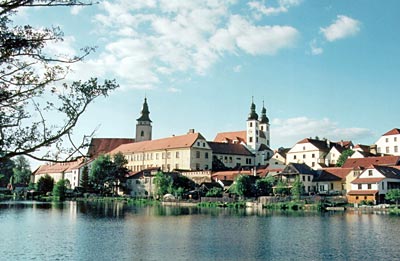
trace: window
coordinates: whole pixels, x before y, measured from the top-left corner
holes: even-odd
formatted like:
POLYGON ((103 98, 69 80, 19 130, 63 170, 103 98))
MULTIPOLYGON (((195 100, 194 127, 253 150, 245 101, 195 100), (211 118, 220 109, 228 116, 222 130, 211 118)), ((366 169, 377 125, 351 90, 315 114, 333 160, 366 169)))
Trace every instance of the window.
POLYGON ((256 129, 256 135, 260 134, 259 133, 258 129, 257 131, 256 129))
POLYGON ((295 156, 294 154, 294 160, 298 159, 297 158, 296 154, 295 156))
POLYGON ((303 150, 307 149, 305 147, 305 146, 303 146, 303 150))
POLYGON ((385 184, 386 183, 382 182, 382 190, 386 189, 385 188, 385 184))
POLYGON ((362 184, 358 184, 358 189, 361 190, 362 188, 362 184))
POLYGON ((389 147, 386 147, 386 153, 390 153, 390 151, 389 147))
POLYGON ((253 127, 252 122, 250 122, 249 125, 249 127, 253 127))
POLYGON ((331 190, 335 189, 334 188, 334 184, 332 182, 331 184, 331 190))
POLYGON ((171 157, 171 152, 167 152, 167 159, 170 159, 171 157))
POLYGON ((206 143, 203 143, 203 147, 207 146, 206 145, 206 143))
POLYGON ((397 153, 398 151, 398 146, 394 146, 394 152, 397 153))
POLYGON ((303 154, 303 159, 307 158, 306 157, 306 154, 303 154))
POLYGON ((308 177, 308 181, 310 182, 311 181, 311 177, 309 175, 308 177))
POLYGON ((178 158, 180 157, 179 152, 177 150, 175 157, 178 158))
POLYGON ((265 130, 264 129, 262 125, 261 127, 261 131, 265 130))
POLYGON ((364 200, 367 200, 367 196, 364 196, 364 200))
POLYGON ((357 196, 354 198, 357 200, 360 198, 357 196))
POLYGON ((196 170, 200 170, 200 164, 198 163, 196 163, 196 170))
POLYGON ((367 187, 369 189, 371 189, 372 185, 371 187, 371 184, 368 184, 367 187))
POLYGON ((373 175, 373 171, 372 170, 368 170, 368 176, 372 176, 373 175))
POLYGON ((394 137, 394 142, 397 142, 397 137, 394 137))
POLYGON ((387 142, 390 140, 387 138, 384 140, 387 142))
POLYGON ((144 131, 142 129, 140 136, 141 134, 141 137, 144 137, 144 131))
POLYGON ((196 151, 196 158, 200 158, 200 151, 196 151))
POLYGON ((232 163, 232 159, 233 161, 232 157, 229 157, 229 163, 232 163))
POLYGON ((156 155, 156 160, 160 159, 159 158, 159 154, 158 153, 154 154, 156 155))
POLYGON ((312 162, 312 167, 315 167, 315 162, 312 162))
POLYGON ((305 181, 306 180, 304 175, 303 177, 302 175, 302 180, 305 181))
POLYGON ((315 154, 312 154, 312 158, 315 158, 315 154))
POLYGON ((208 159, 209 157, 209 156, 208 152, 205 152, 205 158, 208 159))
POLYGON ((200 146, 200 142, 197 142, 197 146, 200 146))
POLYGON ((165 153, 163 151, 162 155, 162 159, 165 159, 165 153))
POLYGON ((253 138, 251 137, 249 137, 249 142, 252 143, 253 142, 253 138))

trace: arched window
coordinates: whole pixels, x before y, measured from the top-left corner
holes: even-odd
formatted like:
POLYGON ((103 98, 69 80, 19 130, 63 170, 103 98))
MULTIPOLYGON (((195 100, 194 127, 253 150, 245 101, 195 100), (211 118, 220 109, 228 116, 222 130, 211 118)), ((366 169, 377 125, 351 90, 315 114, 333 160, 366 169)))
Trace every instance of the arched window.
POLYGON ((142 129, 141 133, 141 137, 144 137, 144 131, 142 129))

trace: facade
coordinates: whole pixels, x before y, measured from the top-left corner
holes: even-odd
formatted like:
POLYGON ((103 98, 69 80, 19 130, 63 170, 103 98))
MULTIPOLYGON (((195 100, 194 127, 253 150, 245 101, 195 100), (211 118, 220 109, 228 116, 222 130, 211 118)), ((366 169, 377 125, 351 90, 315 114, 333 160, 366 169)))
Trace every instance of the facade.
POLYGON ((161 169, 162 171, 167 172, 174 170, 206 170, 211 169, 212 163, 212 150, 203 136, 199 133, 194 132, 194 130, 190 130, 186 135, 176 136, 155 140, 138 142, 121 145, 109 153, 111 154, 122 153, 128 161, 127 168, 134 172, 156 167, 161 169))
POLYGON ((159 170, 159 168, 150 168, 152 169, 148 169, 134 173, 132 173, 127 177, 125 187, 126 185, 126 189, 130 196, 135 197, 143 198, 148 197, 153 197, 154 193, 156 190, 154 179, 155 176, 159 170))
POLYGON ((208 142, 208 144, 212 150, 213 156, 213 162, 218 161, 223 164, 225 168, 236 169, 243 167, 253 167, 255 163, 255 155, 251 151, 241 144, 226 143, 216 142, 208 142))
POLYGON ((381 136, 375 144, 377 146, 377 150, 378 154, 382 153, 383 154, 388 154, 398 156, 400 156, 400 129, 396 128, 394 128, 381 136))
POLYGON ((359 203, 362 201, 373 201, 374 204, 379 203, 385 202, 385 196, 388 190, 400 188, 400 170, 396 168, 384 166, 376 166, 372 165, 365 169, 361 173, 358 178, 351 182, 351 189, 348 193, 348 203, 359 203))
POLYGON ((302 140, 297 143, 291 148, 287 154, 287 163, 303 163, 309 166, 314 169, 318 169, 326 167, 325 161, 325 157, 331 149, 330 142, 326 141, 318 140, 316 139, 307 138, 302 140))
POLYGON ((344 150, 351 149, 353 148, 353 145, 351 141, 343 141, 339 142, 336 142, 332 143, 331 149, 325 157, 325 165, 328 166, 336 166, 337 163, 339 158, 342 154, 344 150))
POLYGON ((273 155, 269 160, 269 166, 272 168, 284 168, 286 165, 286 161, 287 153, 289 152, 290 148, 279 148, 279 149, 275 151, 273 155))
POLYGON ((284 169, 281 173, 280 173, 275 176, 282 180, 287 182, 288 189, 289 187, 290 189, 292 185, 295 181, 298 176, 299 179, 303 185, 303 193, 312 193, 317 191, 315 183, 313 183, 314 179, 314 178, 318 177, 318 173, 307 165, 308 164, 302 163, 289 163, 284 169))

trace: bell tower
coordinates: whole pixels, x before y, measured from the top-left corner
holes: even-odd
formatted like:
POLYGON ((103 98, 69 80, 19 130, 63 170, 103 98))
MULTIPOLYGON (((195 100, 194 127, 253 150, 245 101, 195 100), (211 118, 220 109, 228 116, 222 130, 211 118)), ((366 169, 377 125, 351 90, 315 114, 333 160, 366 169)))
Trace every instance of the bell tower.
POLYGON ((141 116, 137 119, 136 130, 136 137, 135 142, 145 141, 152 140, 152 124, 151 126, 152 121, 150 120, 149 115, 150 114, 147 102, 147 98, 145 97, 143 105, 143 108, 141 112, 141 116))
POLYGON ((264 100, 263 102, 263 107, 261 112, 260 123, 260 131, 261 131, 265 134, 266 140, 266 145, 270 146, 270 128, 269 119, 266 115, 266 109, 264 105, 264 100))
POLYGON ((259 147, 260 143, 259 136, 259 126, 258 115, 256 112, 256 107, 252 97, 252 104, 251 102, 250 112, 247 121, 247 134, 246 132, 247 139, 246 137, 247 146, 253 151, 257 151, 259 147))

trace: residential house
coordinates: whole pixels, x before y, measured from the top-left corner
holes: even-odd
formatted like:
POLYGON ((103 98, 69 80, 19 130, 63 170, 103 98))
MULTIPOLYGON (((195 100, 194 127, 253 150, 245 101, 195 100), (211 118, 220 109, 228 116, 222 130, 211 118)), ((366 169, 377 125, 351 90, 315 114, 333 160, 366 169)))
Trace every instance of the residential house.
POLYGON ((376 154, 376 145, 369 146, 367 145, 358 144, 353 147, 353 149, 354 153, 348 158, 362 158, 378 156, 376 154))
POLYGON ((315 184, 316 183, 313 183, 314 178, 318 177, 318 172, 311 168, 311 167, 304 163, 289 163, 282 172, 276 175, 275 177, 284 181, 286 181, 288 189, 289 188, 291 188, 297 177, 303 184, 303 193, 313 193, 317 191, 315 184))
MULTIPOLYGON (((246 147, 241 144, 216 142, 208 142, 208 144, 212 150, 213 158, 213 162, 218 161, 223 164, 225 168, 233 169, 237 169, 243 167, 253 167, 255 163, 255 155, 246 147)), ((212 170, 215 170, 214 165, 212 170)))
POLYGON ((124 155, 128 162, 127 167, 130 171, 135 172, 150 168, 157 167, 166 172, 174 170, 207 170, 211 169, 212 163, 212 150, 203 136, 191 129, 187 134, 183 135, 154 140, 144 141, 121 145, 109 153, 114 154, 120 152, 124 155))
POLYGON ((375 144, 376 144, 378 153, 390 154, 391 155, 400 156, 400 129, 396 128, 395 128, 391 130, 382 135, 375 144))
POLYGON ((389 189, 393 189, 400 188, 400 170, 397 168, 385 166, 381 166, 371 165, 363 170, 359 177, 351 182, 351 189, 347 195, 349 203, 359 203, 362 201, 372 201, 376 204, 377 203, 385 203, 385 196, 389 189))
POLYGON ((125 184, 127 193, 131 196, 134 197, 144 198, 145 197, 153 197, 156 190, 154 179, 156 175, 160 169, 158 168, 151 168, 143 170, 133 173, 129 173, 126 178, 126 182, 125 184))
POLYGON ((341 141, 339 142, 333 142, 329 145, 331 145, 331 148, 328 153, 325 157, 325 165, 328 166, 336 166, 338 160, 344 151, 348 149, 352 149, 353 147, 353 143, 350 141, 341 141))
POLYGON ((287 154, 290 150, 290 148, 280 148, 277 150, 275 150, 273 155, 269 160, 269 167, 276 169, 282 168, 286 167, 286 162, 287 154))
POLYGON ((314 181, 318 194, 335 194, 346 195, 346 191, 351 189, 346 187, 348 183, 350 187, 350 182, 354 180, 358 175, 358 171, 356 176, 354 176, 355 171, 351 168, 330 167, 332 168, 325 168, 318 171, 319 175, 314 181))
POLYGON ((286 158, 286 163, 302 163, 306 164, 315 170, 321 168, 326 167, 325 160, 326 155, 328 154, 331 149, 330 141, 326 140, 327 141, 317 139, 307 138, 296 143, 289 151, 286 158))

